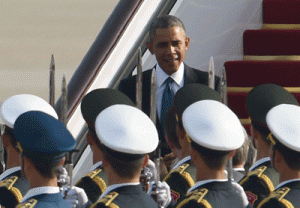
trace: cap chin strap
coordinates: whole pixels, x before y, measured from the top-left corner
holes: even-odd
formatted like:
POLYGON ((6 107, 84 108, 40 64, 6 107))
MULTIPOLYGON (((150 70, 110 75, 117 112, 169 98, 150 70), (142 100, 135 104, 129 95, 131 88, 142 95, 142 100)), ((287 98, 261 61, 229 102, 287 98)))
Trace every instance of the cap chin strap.
POLYGON ((276 143, 277 143, 275 139, 274 138, 272 133, 271 133, 267 136, 267 140, 268 138, 274 146, 276 143))
POLYGON ((190 137, 186 134, 187 141, 190 143, 191 143, 191 141, 190 137))

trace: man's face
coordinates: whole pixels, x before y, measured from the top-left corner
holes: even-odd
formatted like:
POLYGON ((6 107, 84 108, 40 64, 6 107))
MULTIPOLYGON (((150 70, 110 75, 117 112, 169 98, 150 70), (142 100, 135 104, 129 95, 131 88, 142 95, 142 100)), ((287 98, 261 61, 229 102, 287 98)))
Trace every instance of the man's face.
POLYGON ((179 27, 170 27, 172 28, 160 29, 160 28, 156 30, 153 40, 147 43, 147 46, 151 53, 155 55, 158 63, 161 68, 169 75, 173 74, 175 72, 179 69, 180 64, 184 61, 186 52, 188 48, 190 42, 190 38, 186 37, 184 31, 179 27))

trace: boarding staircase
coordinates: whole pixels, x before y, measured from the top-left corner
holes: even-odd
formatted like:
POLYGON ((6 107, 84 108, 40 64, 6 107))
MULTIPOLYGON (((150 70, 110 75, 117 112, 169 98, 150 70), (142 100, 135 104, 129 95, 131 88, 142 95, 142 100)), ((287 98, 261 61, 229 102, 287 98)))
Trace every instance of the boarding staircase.
POLYGON ((224 65, 227 74, 228 98, 228 105, 238 116, 248 132, 250 127, 250 120, 245 108, 245 104, 247 93, 255 86, 266 83, 273 83, 284 87, 295 96, 300 104, 300 0, 263 0, 263 25, 261 29, 257 30, 245 30, 243 36, 243 52, 244 58, 240 61, 227 61, 224 65))

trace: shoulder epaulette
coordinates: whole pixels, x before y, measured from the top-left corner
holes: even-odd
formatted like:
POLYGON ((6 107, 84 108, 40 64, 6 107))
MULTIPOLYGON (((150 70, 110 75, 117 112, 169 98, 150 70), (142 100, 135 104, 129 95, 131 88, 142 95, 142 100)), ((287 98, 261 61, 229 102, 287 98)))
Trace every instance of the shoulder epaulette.
POLYGON ((108 194, 101 199, 95 204, 92 206, 91 207, 91 208, 95 208, 100 204, 104 205, 104 207, 113 208, 119 208, 119 206, 113 203, 113 201, 119 194, 116 192, 112 192, 108 194))
POLYGON ((16 208, 32 208, 36 205, 38 201, 35 199, 30 199, 16 206, 16 208))
POLYGON ((190 187, 192 187, 195 183, 193 179, 190 174, 186 171, 185 171, 190 165, 186 163, 179 166, 179 167, 175 169, 170 171, 170 173, 162 180, 164 181, 168 180, 171 176, 171 174, 175 172, 178 173, 186 180, 190 187))
POLYGON ((267 175, 263 174, 264 172, 267 168, 267 166, 262 166, 254 170, 249 172, 245 178, 240 181, 240 185, 242 185, 250 178, 248 177, 255 176, 256 176, 264 182, 268 188, 271 193, 274 189, 275 189, 273 183, 267 175))
POLYGON ((204 196, 208 193, 208 189, 204 188, 201 189, 197 190, 196 190, 188 194, 188 198, 185 199, 176 206, 176 208, 180 208, 187 204, 190 201, 195 201, 197 203, 202 205, 206 208, 212 208, 212 207, 209 202, 205 199, 204 200, 204 196))
POLYGON ((102 168, 98 168, 90 172, 80 179, 77 183, 77 184, 81 183, 83 178, 90 178, 92 182, 93 182, 100 188, 101 192, 102 193, 103 193, 107 186, 106 185, 105 181, 101 178, 97 176, 100 172, 102 172, 103 169, 102 168))
POLYGON ((17 201, 17 203, 20 203, 23 197, 22 194, 18 188, 14 187, 14 185, 18 179, 18 177, 16 176, 11 176, 1 181, 0 182, 0 190, 3 189, 4 189, 12 193, 15 197, 17 201))
POLYGON ((275 199, 279 202, 283 204, 286 208, 294 208, 294 205, 293 207, 292 203, 285 199, 284 198, 291 189, 287 187, 282 187, 284 188, 281 188, 273 192, 259 204, 258 208, 262 207, 265 203, 269 202, 271 199, 275 199))

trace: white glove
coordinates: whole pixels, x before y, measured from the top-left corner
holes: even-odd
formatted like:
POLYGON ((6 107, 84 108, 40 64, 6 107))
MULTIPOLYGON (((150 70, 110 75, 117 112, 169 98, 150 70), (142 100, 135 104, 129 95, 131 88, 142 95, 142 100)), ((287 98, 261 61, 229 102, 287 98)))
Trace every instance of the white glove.
POLYGON ((156 174, 157 176, 156 171, 157 173, 156 169, 155 164, 152 160, 149 159, 147 166, 144 169, 144 173, 146 174, 148 182, 149 180, 150 182, 155 180, 156 178, 156 174))
POLYGON ((160 205, 162 207, 167 207, 171 202, 172 201, 170 188, 168 184, 165 182, 160 182, 159 180, 158 184, 154 185, 155 181, 151 181, 153 182, 150 182, 150 187, 147 193, 150 195, 155 194, 155 200, 159 206, 160 205), (153 188, 156 187, 156 188, 154 191, 153 188))
POLYGON ((71 207, 76 208, 83 208, 87 205, 88 199, 88 198, 84 190, 81 188, 74 186, 69 190, 65 189, 61 192, 64 197, 64 198, 68 203, 71 207))
POLYGON ((62 166, 60 167, 59 168, 59 172, 57 177, 58 177, 57 181, 61 187, 63 187, 69 185, 70 181, 70 178, 66 169, 62 166))
POLYGON ((234 189, 235 189, 237 194, 241 196, 243 202, 243 206, 246 207, 248 206, 249 202, 247 197, 242 186, 241 186, 237 183, 236 182, 232 182, 232 185, 234 189))

